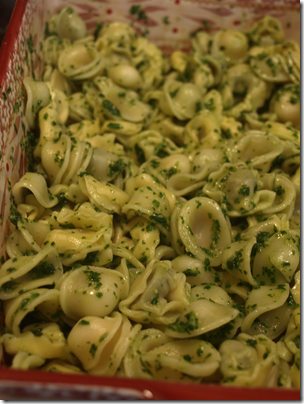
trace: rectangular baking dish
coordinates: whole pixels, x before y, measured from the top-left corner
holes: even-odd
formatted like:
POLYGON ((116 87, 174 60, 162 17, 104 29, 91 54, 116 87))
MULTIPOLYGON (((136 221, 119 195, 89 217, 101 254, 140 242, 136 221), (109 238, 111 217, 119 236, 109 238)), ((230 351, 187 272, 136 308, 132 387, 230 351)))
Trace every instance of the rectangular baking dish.
MULTIPOLYGON (((280 20, 284 29, 286 38, 300 42, 300 3, 296 0, 272 0, 264 1, 224 0, 220 1, 202 0, 146 0, 138 1, 130 0, 122 2, 118 0, 17 0, 16 4, 0 53, 0 136, 0 258, 5 256, 4 244, 11 225, 8 218, 11 204, 11 190, 13 186, 26 171, 27 161, 27 135, 29 130, 24 116, 25 106, 25 98, 22 89, 22 78, 33 75, 38 80, 42 75, 42 58, 40 45, 43 39, 46 20, 61 8, 68 6, 74 7, 87 24, 89 33, 94 33, 97 21, 108 22, 113 21, 132 22, 168 55, 173 49, 189 50, 189 34, 202 26, 211 31, 226 28, 245 30, 264 15, 268 14, 280 20), (135 5, 141 5, 149 20, 141 20, 129 10, 135 5)), ((43 372, 14 370, 5 367, 5 358, 0 345, 0 399, 79 400, 127 399, 176 400, 300 400, 300 390, 286 389, 224 387, 216 385, 195 385, 143 380, 49 373, 43 372)))

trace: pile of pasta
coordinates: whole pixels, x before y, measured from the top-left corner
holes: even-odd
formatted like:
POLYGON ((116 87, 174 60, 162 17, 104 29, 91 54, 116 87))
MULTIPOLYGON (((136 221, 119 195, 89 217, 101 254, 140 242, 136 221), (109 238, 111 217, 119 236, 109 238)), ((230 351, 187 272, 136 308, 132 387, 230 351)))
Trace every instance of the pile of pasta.
POLYGON ((193 34, 189 54, 176 49, 168 58, 146 37, 138 35, 133 26, 118 22, 104 24, 92 35, 88 35, 85 23, 69 6, 51 18, 43 45, 45 68, 42 80, 23 79, 27 97, 26 116, 30 129, 38 135, 33 151, 33 167, 14 186, 12 192, 15 204, 11 218, 16 227, 6 240, 7 261, 0 268, 0 298, 3 304, 4 326, 1 340, 13 368, 69 373, 243 386, 300 387, 300 258, 300 52, 297 43, 285 40, 280 22, 267 15, 246 32, 223 30, 210 34, 201 30, 193 34))

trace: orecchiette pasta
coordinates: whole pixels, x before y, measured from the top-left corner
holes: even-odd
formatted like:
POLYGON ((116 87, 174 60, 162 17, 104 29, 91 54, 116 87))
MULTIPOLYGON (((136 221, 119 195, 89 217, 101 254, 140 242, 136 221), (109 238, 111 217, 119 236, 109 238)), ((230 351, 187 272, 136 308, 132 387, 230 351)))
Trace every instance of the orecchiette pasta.
POLYGON ((60 282, 60 304, 63 311, 68 318, 78 320, 90 314, 99 317, 104 317, 112 313, 118 304, 119 301, 127 297, 129 288, 128 282, 119 271, 105 268, 90 266, 84 266, 67 272, 65 277, 60 282))
POLYGON ((285 40, 281 25, 274 17, 265 16, 246 32, 231 29, 206 32, 202 29, 192 35, 190 53, 178 49, 168 57, 146 37, 140 36, 133 26, 121 22, 105 23, 93 35, 73 8, 66 7, 50 18, 42 46, 45 66, 41 81, 27 78, 23 81, 27 101, 25 114, 29 127, 37 135, 33 150, 33 169, 12 186, 11 231, 5 245, 7 258, 0 266, 0 290, 4 319, 0 340, 15 369, 39 369, 49 372, 116 376, 198 383, 216 383, 225 385, 299 388, 300 384, 300 53, 297 43, 285 40))
POLYGON ((141 327, 138 325, 133 326, 126 316, 114 310, 110 317, 106 316, 105 317, 85 316, 75 324, 70 333, 68 339, 68 345, 71 351, 80 361, 83 367, 88 373, 96 375, 114 375, 121 362, 124 355, 132 341, 141 327))

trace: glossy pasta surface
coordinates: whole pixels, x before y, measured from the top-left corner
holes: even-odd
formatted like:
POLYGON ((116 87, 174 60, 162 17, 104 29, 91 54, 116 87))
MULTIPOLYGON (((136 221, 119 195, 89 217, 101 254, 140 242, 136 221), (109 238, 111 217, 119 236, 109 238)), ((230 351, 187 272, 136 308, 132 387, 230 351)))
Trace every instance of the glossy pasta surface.
POLYGON ((147 38, 138 35, 133 27, 120 22, 104 24, 92 35, 88 35, 85 23, 70 6, 50 18, 43 46, 45 69, 42 81, 26 78, 23 83, 27 98, 26 116, 29 126, 37 135, 32 155, 32 168, 12 187, 15 207, 10 218, 15 228, 6 241, 7 260, 0 268, 0 299, 3 303, 4 325, 1 341, 11 360, 10 367, 18 369, 38 369, 51 372, 100 375, 226 385, 300 388, 300 50, 296 43, 285 40, 280 23, 267 15, 247 32, 223 30, 212 35, 200 30, 192 35, 190 54, 175 50, 168 58, 147 38))

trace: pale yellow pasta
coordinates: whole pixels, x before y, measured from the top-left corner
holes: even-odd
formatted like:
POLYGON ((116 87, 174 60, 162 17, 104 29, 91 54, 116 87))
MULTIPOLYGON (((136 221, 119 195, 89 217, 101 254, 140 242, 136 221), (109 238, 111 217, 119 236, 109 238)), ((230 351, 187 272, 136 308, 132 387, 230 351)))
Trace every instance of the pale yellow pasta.
POLYGON ((4 302, 5 324, 7 330, 17 336, 20 336, 21 332, 20 327, 21 322, 29 312, 36 310, 47 317, 50 322, 53 316, 58 312, 59 306, 59 293, 56 289, 37 288, 26 292, 14 298, 8 300, 4 302))
POLYGON ((248 39, 244 33, 231 30, 220 30, 214 35, 211 50, 211 55, 220 55, 228 65, 237 64, 245 62, 248 57, 248 39))
POLYGON ((90 254, 94 254, 94 262, 98 265, 103 265, 113 259, 112 251, 109 244, 110 242, 112 231, 112 223, 108 223, 96 232, 80 229, 55 229, 50 231, 45 239, 45 243, 55 246, 61 257, 63 264, 67 266, 73 265, 76 261, 83 260, 90 254))
POLYGON ((300 88, 299 84, 295 85, 286 85, 282 87, 273 95, 270 108, 277 116, 278 121, 283 123, 287 122, 291 122, 296 128, 300 128, 300 88))
POLYGON ((32 355, 37 355, 44 359, 62 358, 71 361, 71 357, 69 351, 64 335, 60 329, 59 325, 55 323, 47 323, 43 324, 36 324, 25 327, 20 336, 16 336, 8 333, 2 337, 5 348, 8 353, 15 356, 19 351, 24 351, 32 355))
POLYGON ((215 373, 219 366, 220 355, 212 345, 205 341, 201 341, 197 339, 193 339, 189 341, 177 340, 170 341, 155 347, 147 352, 141 352, 140 360, 148 374, 148 377, 163 380, 182 381, 186 382, 190 380, 195 383, 199 383, 203 379, 215 373))
POLYGON ((49 83, 52 89, 61 91, 62 92, 67 96, 71 95, 72 90, 70 81, 63 75, 61 74, 57 68, 52 68, 49 64, 45 70, 43 77, 43 80, 49 83))
POLYGON ((86 372, 84 372, 78 367, 74 365, 72 365, 60 359, 54 359, 52 360, 47 362, 41 369, 44 371, 55 373, 64 373, 79 374, 83 374, 86 372))
POLYGON ((184 204, 180 209, 177 219, 177 231, 175 243, 181 242, 185 251, 189 251, 194 257, 198 258, 204 262, 206 259, 210 261, 210 266, 217 266, 221 264, 222 260, 222 254, 223 250, 230 242, 230 237, 229 224, 217 203, 205 197, 198 197, 192 199, 184 204))
POLYGON ((136 31, 128 24, 119 22, 115 22, 110 24, 104 24, 98 35, 97 39, 96 44, 99 50, 107 49, 107 48, 116 53, 128 56, 131 54, 131 47, 134 40, 136 36, 136 31))
POLYGON ((261 108, 269 97, 271 96, 272 84, 261 79, 255 75, 249 65, 245 63, 234 65, 228 69, 223 78, 227 85, 224 86, 222 91, 223 103, 224 108, 228 110, 224 114, 238 119, 243 112, 247 112, 261 108), (235 94, 246 92, 245 98, 240 103, 236 103, 235 94))
POLYGON ((58 199, 51 194, 48 189, 47 183, 44 177, 37 173, 27 173, 17 182, 13 188, 13 196, 15 199, 17 204, 23 203, 26 196, 26 189, 32 192, 38 201, 43 207, 48 208, 54 207, 58 203, 58 199))
POLYGON ((91 78, 99 74, 103 68, 102 60, 101 56, 95 46, 89 44, 78 43, 72 45, 61 51, 60 55, 58 59, 58 68, 61 73, 72 80, 81 80, 91 78))
POLYGON ((65 93, 62 91, 56 88, 54 88, 52 94, 53 94, 53 98, 56 104, 59 122, 59 123, 64 124, 66 123, 68 118, 69 112, 69 108, 68 99, 65 93))
POLYGON ((241 326, 242 332, 246 332, 251 335, 256 335, 262 332, 271 339, 273 339, 280 335, 286 326, 292 313, 292 305, 290 305, 288 300, 289 290, 289 285, 285 283, 275 287, 271 286, 260 286, 252 290, 249 294, 245 304, 246 316, 241 326))
POLYGON ((174 269, 178 272, 182 272, 186 275, 188 284, 189 283, 193 289, 193 287, 198 286, 202 284, 217 284, 221 283, 221 274, 216 271, 210 264, 210 260, 203 261, 199 259, 191 257, 187 255, 180 255, 172 260, 172 265, 174 269))
POLYGON ((40 110, 38 114, 39 125, 40 133, 39 141, 35 148, 34 153, 35 158, 41 158, 41 150, 44 144, 50 141, 58 140, 65 131, 64 126, 60 122, 55 101, 53 101, 45 107, 40 110))
POLYGON ((218 142, 220 138, 220 122, 218 116, 209 110, 202 110, 191 119, 186 125, 184 135, 186 142, 193 143, 195 144, 197 150, 200 145, 202 149, 214 147, 218 142))
POLYGON ((256 239, 252 238, 245 241, 237 241, 231 244, 224 250, 223 255, 223 260, 222 267, 228 272, 242 281, 249 284, 253 286, 257 286, 257 282, 253 276, 251 272, 251 259, 252 249, 256 243, 256 239))
POLYGON ((68 185, 76 182, 76 176, 77 174, 85 171, 88 165, 92 155, 92 148, 87 143, 74 138, 71 139, 68 135, 62 135, 60 142, 48 142, 41 148, 41 162, 48 177, 49 183, 52 185, 63 184, 68 185))
POLYGON ((208 299, 203 298, 191 302, 183 311, 181 315, 177 318, 175 322, 170 323, 165 330, 166 334, 174 338, 179 338, 184 339, 186 338, 200 336, 216 329, 228 323, 233 320, 238 316, 239 312, 237 309, 217 303, 208 299))
POLYGON ((142 216, 148 219, 158 227, 167 243, 170 241, 169 226, 169 221, 171 213, 171 209, 169 201, 165 193, 154 187, 147 186, 145 187, 141 187, 135 190, 128 202, 122 207, 122 213, 126 214, 127 219, 131 219, 136 216, 142 216))
POLYGON ((14 369, 19 369, 26 370, 38 368, 42 366, 45 362, 45 360, 41 357, 37 355, 33 355, 25 351, 20 351, 14 356, 11 367, 14 369))
POLYGON ((143 84, 142 79, 139 73, 135 67, 127 65, 117 65, 119 66, 114 66, 108 69, 108 74, 111 79, 117 84, 123 87, 128 88, 132 90, 137 90, 141 88, 143 84))
POLYGON ((254 43, 258 45, 266 46, 282 42, 284 38, 284 35, 281 24, 277 19, 271 16, 265 16, 264 18, 256 22, 248 32, 249 36, 254 43))
POLYGON ((160 242, 160 230, 156 226, 156 225, 149 220, 143 217, 136 217, 130 221, 119 223, 114 230, 113 242, 127 248, 131 251, 133 256, 143 263, 146 264, 152 260, 156 253, 156 249, 160 242), (129 232, 130 237, 126 237, 129 232))
POLYGON ((241 163, 233 165, 226 163, 217 171, 210 174, 208 183, 204 186, 204 192, 210 197, 221 203, 225 210, 226 214, 230 217, 238 217, 244 215, 249 215, 263 211, 273 205, 276 197, 276 192, 268 187, 263 187, 262 176, 259 177, 258 170, 252 169, 245 164, 241 163))
POLYGON ((79 360, 86 371, 91 374, 98 375, 114 375, 128 347, 140 329, 139 325, 133 326, 125 315, 115 311, 110 317, 106 316, 103 318, 91 316, 87 316, 78 321, 70 332, 68 339, 68 344, 70 349, 79 360))
POLYGON ((130 199, 127 193, 114 185, 109 183, 105 181, 101 182, 96 180, 93 176, 89 175, 83 175, 82 177, 80 172, 79 184, 81 192, 88 197, 93 205, 105 212, 110 213, 120 213, 122 208, 130 199))
POLYGON ((27 93, 27 102, 25 114, 26 114, 26 118, 30 128, 33 129, 36 125, 37 118, 39 111, 43 108, 48 105, 51 99, 51 95, 49 89, 46 84, 46 83, 29 78, 24 78, 23 83, 27 93))
POLYGON ((22 292, 44 286, 51 285, 62 276, 63 271, 61 262, 58 253, 54 247, 50 246, 40 251, 34 256, 25 257, 21 256, 7 260, 0 270, 0 295, 2 300, 12 299, 22 292))
POLYGON ((84 266, 68 272, 60 282, 60 304, 64 313, 67 317, 78 321, 80 319, 88 315, 93 315, 99 317, 103 317, 112 313, 120 300, 124 299, 128 294, 129 286, 127 281, 118 270, 110 270, 106 268, 90 266, 84 266))
POLYGON ((236 386, 299 388, 300 384, 300 114, 300 48, 295 42, 286 40, 278 19, 266 15, 245 32, 233 29, 203 30, 193 33, 190 51, 176 50, 168 57, 146 37, 139 35, 135 27, 124 22, 106 22, 93 33, 72 7, 65 7, 50 18, 42 48, 45 64, 42 80, 23 79, 26 98, 25 118, 37 137, 33 142, 32 171, 25 174, 12 186, 11 229, 5 244, 7 258, 0 265, 0 293, 4 322, 0 342, 11 359, 11 368, 75 374, 88 374, 203 384, 208 383, 236 386))
POLYGON ((19 256, 35 254, 40 252, 42 247, 43 247, 44 241, 50 230, 50 228, 47 224, 39 222, 32 220, 23 219, 18 221, 17 228, 8 238, 6 246, 6 250, 9 257, 14 259, 19 257, 19 256))
POLYGON ((185 69, 186 69, 188 60, 188 56, 185 52, 176 50, 175 52, 174 50, 170 56, 170 59, 171 65, 173 69, 180 73, 184 73, 185 69))
POLYGON ((56 35, 54 35, 47 37, 43 42, 43 53, 44 59, 48 65, 53 66, 57 65, 58 59, 61 52, 63 50, 71 45, 71 43, 70 39, 66 38, 60 38, 56 35))
POLYGON ((144 271, 140 273, 131 285, 128 297, 119 303, 119 310, 133 320, 143 324, 147 323, 158 324, 168 324, 176 319, 178 315, 185 307, 189 305, 189 292, 185 283, 186 279, 184 274, 177 274, 171 267, 170 262, 165 261, 159 262, 153 260, 148 265, 144 271))
POLYGON ((145 330, 139 330, 138 334, 130 346, 125 355, 123 360, 124 370, 127 377, 143 378, 150 379, 154 376, 148 371, 147 366, 142 367, 141 355, 147 353, 152 349, 172 341, 172 338, 168 337, 164 332, 155 328, 149 328, 145 330))
POLYGON ((184 120, 191 119, 195 114, 197 107, 197 103, 201 103, 201 95, 197 88, 194 84, 188 83, 184 84, 175 79, 176 73, 169 76, 163 86, 163 91, 158 90, 154 92, 148 93, 146 97, 147 101, 154 100, 158 101, 160 110, 166 115, 174 116, 180 120, 184 120))
POLYGON ((70 95, 68 99, 69 107, 69 118, 73 120, 73 121, 77 121, 81 122, 83 120, 92 120, 94 116, 93 114, 93 110, 91 106, 82 92, 75 92, 70 95))
POLYGON ((118 137, 128 150, 128 155, 140 164, 152 157, 156 155, 160 155, 164 154, 167 156, 173 154, 179 153, 181 149, 177 147, 171 139, 165 138, 158 132, 154 130, 147 130, 135 135, 130 138, 124 139, 120 136, 118 137))
POLYGON ((280 283, 289 282, 293 279, 299 264, 299 253, 297 246, 299 237, 296 231, 290 230, 276 233, 261 245, 259 249, 256 253, 252 265, 252 271, 255 278, 260 283, 271 285, 280 283), (275 253, 279 250, 283 251, 280 254, 275 253))
POLYGON ((75 11, 72 7, 66 7, 61 10, 56 15, 52 16, 49 23, 51 31, 55 31, 59 36, 61 38, 67 38, 73 41, 80 39, 86 36, 87 31, 85 23, 82 19, 75 11))
POLYGON ((269 376, 279 360, 278 356, 276 352, 274 343, 262 334, 252 337, 244 333, 240 333, 236 340, 227 340, 222 343, 219 350, 222 361, 220 366, 224 376, 222 383, 226 385, 268 386, 271 387, 271 383, 269 386, 269 376))
POLYGON ((245 162, 249 166, 259 170, 259 172, 268 172, 271 166, 272 161, 283 152, 284 148, 283 144, 276 136, 268 135, 260 131, 255 131, 247 131, 247 134, 237 141, 235 146, 232 150, 232 156, 231 160, 234 162, 241 161, 245 162))

